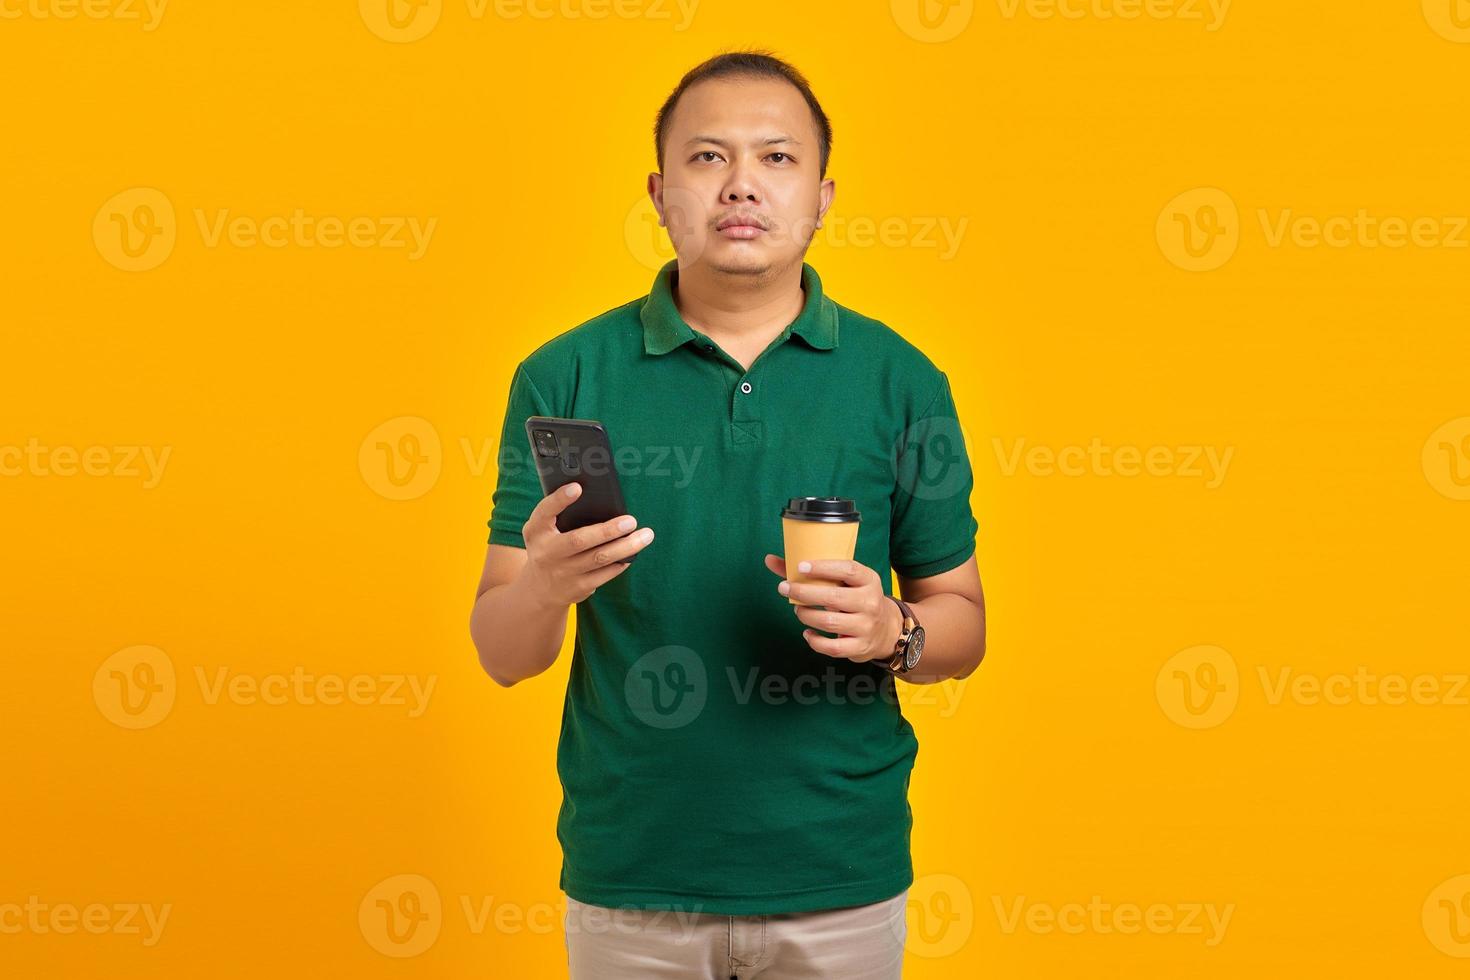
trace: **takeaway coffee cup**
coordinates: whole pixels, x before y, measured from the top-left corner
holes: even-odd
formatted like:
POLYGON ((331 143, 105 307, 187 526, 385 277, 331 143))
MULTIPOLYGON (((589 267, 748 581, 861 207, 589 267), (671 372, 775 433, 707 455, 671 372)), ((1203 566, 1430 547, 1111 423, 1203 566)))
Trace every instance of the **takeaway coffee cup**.
MULTIPOLYGON (((800 562, 821 559, 853 559, 860 522, 860 515, 851 499, 835 497, 792 497, 782 512, 784 551, 788 580, 797 583, 816 581, 812 576, 796 571, 800 562)), ((810 605, 790 598, 790 604, 810 605)))

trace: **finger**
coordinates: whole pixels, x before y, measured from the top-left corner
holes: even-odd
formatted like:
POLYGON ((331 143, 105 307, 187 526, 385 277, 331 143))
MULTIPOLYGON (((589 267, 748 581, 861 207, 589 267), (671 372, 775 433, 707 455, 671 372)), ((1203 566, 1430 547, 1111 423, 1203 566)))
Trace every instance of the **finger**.
POLYGON ((824 637, 814 630, 808 629, 803 631, 803 637, 811 648, 817 652, 833 658, 852 660, 862 655, 862 641, 854 637, 844 637, 834 638, 824 637))
POLYGON ((786 569, 786 564, 783 557, 768 553, 764 559, 766 567, 781 578, 785 578, 787 574, 786 569))
POLYGON ((636 519, 630 515, 620 515, 607 521, 563 532, 558 543, 558 554, 569 557, 599 548, 608 542, 626 535, 637 526, 636 519))
POLYGON ((580 497, 582 487, 574 482, 565 485, 544 496, 536 505, 523 528, 523 535, 528 541, 558 532, 555 521, 556 516, 563 511, 580 497))
POLYGON ((810 560, 810 570, 802 572, 812 577, 836 581, 851 586, 865 585, 871 578, 876 579, 877 575, 873 570, 853 560, 827 559, 810 560))
POLYGON ((819 630, 844 636, 862 636, 869 628, 869 621, 864 615, 808 606, 793 606, 793 610, 800 621, 819 630))
POLYGON ((636 532, 585 552, 575 557, 573 566, 581 572, 593 571, 619 562, 640 551, 654 539, 654 533, 651 528, 645 527, 636 532))
POLYGON ((852 612, 862 612, 867 590, 823 583, 788 582, 787 597, 796 599, 798 603, 822 606, 839 611, 852 612))
POLYGON ((631 565, 618 562, 613 562, 607 566, 599 568, 582 576, 580 580, 585 588, 592 591, 629 569, 631 565))

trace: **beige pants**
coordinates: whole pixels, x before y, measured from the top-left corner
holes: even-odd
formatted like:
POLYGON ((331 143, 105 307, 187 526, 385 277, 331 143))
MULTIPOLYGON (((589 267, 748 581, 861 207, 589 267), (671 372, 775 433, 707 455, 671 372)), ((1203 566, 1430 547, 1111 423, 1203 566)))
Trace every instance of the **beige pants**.
POLYGON ((905 909, 908 889, 895 897, 869 905, 804 913, 735 916, 699 913, 610 908, 583 903, 568 897, 564 923, 571 980, 795 980, 900 980, 906 932, 905 909))

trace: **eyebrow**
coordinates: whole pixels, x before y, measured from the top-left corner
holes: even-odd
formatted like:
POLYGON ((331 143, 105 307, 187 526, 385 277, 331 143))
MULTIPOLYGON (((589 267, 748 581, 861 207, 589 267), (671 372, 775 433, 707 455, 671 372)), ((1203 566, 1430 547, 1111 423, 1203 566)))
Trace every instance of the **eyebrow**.
MULTIPOLYGON (((728 148, 731 144, 729 142, 713 136, 703 135, 696 135, 686 142, 686 146, 698 143, 710 143, 728 148)), ((795 145, 802 145, 800 141, 788 135, 778 135, 762 140, 759 145, 768 145, 784 143, 789 143, 795 145)))

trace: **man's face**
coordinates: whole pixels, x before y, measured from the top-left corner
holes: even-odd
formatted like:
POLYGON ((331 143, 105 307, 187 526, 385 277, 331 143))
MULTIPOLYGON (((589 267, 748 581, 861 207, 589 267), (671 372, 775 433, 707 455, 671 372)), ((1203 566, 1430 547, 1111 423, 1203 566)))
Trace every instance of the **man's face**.
POLYGON ((698 83, 685 92, 673 111, 665 141, 663 174, 650 174, 648 190, 684 268, 701 263, 713 271, 766 279, 802 261, 819 218, 827 212, 835 192, 834 181, 820 178, 820 145, 814 116, 798 90, 786 81, 773 79, 720 79, 698 83))

